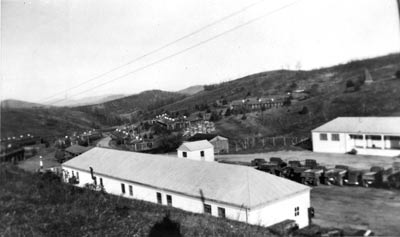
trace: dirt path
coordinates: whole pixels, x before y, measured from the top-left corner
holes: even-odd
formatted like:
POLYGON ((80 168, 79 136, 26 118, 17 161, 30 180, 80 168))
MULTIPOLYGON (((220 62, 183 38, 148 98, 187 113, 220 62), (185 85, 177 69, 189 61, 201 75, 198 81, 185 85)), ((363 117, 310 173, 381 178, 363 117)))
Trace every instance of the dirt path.
POLYGON ((346 186, 342 187, 334 186, 320 186, 312 189, 311 196, 311 201, 312 205, 315 209, 315 217, 313 220, 314 223, 325 227, 352 227, 362 229, 371 229, 376 235, 383 236, 400 236, 400 190, 390 190, 367 188, 346 186))
POLYGON ((394 161, 400 161, 400 158, 388 157, 376 156, 354 155, 343 154, 321 153, 316 153, 309 151, 279 151, 275 152, 262 153, 248 154, 217 155, 215 159, 220 160, 240 161, 249 162, 255 158, 263 158, 267 160, 271 157, 281 157, 284 161, 292 160, 296 160, 315 159, 320 164, 328 167, 332 167, 338 164, 347 165, 354 168, 361 169, 368 169, 372 166, 377 165, 386 167, 390 167, 394 161))

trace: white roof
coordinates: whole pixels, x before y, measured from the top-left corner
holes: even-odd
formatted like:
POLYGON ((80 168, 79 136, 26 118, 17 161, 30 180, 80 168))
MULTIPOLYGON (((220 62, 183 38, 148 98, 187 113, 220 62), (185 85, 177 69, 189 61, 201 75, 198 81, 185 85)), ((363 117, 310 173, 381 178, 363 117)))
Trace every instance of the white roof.
POLYGON ((202 162, 186 159, 174 157, 116 150, 96 147, 62 164, 63 167, 69 167, 89 172, 89 167, 93 168, 95 174, 102 175, 134 183, 142 184, 157 189, 178 193, 200 199, 202 195, 207 200, 240 207, 252 208, 276 201, 281 199, 310 189, 309 187, 304 185, 257 170, 253 168, 244 166, 224 164, 213 162, 202 162))
POLYGON ((311 131, 313 132, 327 132, 350 133, 361 134, 392 135, 400 135, 400 117, 339 117, 311 131))
POLYGON ((213 145, 209 142, 206 140, 199 140, 201 141, 188 142, 184 142, 178 149, 178 150, 183 151, 195 151, 202 150, 210 148, 213 148, 213 145))

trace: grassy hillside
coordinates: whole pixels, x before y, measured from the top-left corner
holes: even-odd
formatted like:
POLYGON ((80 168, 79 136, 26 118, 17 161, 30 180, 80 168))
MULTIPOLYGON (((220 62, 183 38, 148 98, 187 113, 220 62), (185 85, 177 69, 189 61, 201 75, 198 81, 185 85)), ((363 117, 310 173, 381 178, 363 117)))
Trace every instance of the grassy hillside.
POLYGON ((50 108, 17 109, 1 109, 1 137, 18 136, 21 134, 31 133, 37 136, 65 136, 68 132, 77 131, 81 131, 89 128, 98 127, 100 124, 97 118, 82 112, 66 108, 59 108, 54 107, 50 108))
POLYGON ((310 98, 287 107, 272 110, 252 112, 246 115, 246 119, 242 121, 242 115, 226 117, 216 123, 217 131, 223 134, 235 138, 256 135, 270 136, 275 135, 309 135, 310 130, 323 123, 339 116, 381 116, 400 115, 400 79, 394 79, 395 72, 400 69, 400 53, 367 60, 355 61, 332 67, 309 71, 275 71, 256 74, 232 81, 206 87, 204 91, 172 104, 167 105, 162 108, 169 111, 186 110, 193 111, 196 104, 206 103, 211 105, 215 100, 223 98, 229 101, 245 98, 247 96, 256 96, 282 94, 288 91, 296 89, 303 89, 310 94, 310 98), (365 68, 369 71, 374 81, 371 85, 363 84, 365 68), (346 90, 346 85, 350 80, 360 87, 355 90, 346 90), (305 113, 301 113, 303 106, 307 108, 305 113))
POLYGON ((0 234, 7 236, 134 236, 159 236, 168 232, 173 236, 273 236, 267 229, 242 223, 214 217, 190 213, 177 209, 135 200, 131 200, 85 189, 80 189, 61 183, 53 177, 27 173, 13 166, 2 164, 0 168, 0 234), (169 218, 166 217, 169 212, 169 218))
POLYGON ((88 109, 92 111, 95 110, 104 110, 111 113, 124 114, 131 113, 140 110, 152 110, 174 102, 182 99, 186 96, 179 93, 162 91, 160 90, 153 90, 149 91, 145 91, 141 93, 122 98, 104 103, 99 104, 95 105, 82 107, 83 110, 88 109))
POLYGON ((19 100, 9 99, 7 100, 1 101, 1 108, 8 109, 15 109, 28 108, 41 107, 46 106, 40 104, 23 101, 19 100))

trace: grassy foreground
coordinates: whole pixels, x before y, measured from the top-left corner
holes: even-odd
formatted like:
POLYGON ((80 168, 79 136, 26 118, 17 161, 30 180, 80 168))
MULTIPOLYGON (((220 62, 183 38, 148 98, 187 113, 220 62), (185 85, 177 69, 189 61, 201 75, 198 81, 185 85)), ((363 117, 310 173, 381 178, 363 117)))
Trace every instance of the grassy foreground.
POLYGON ((160 236, 161 232, 165 236, 274 236, 265 228, 219 218, 190 213, 177 209, 141 201, 127 199, 94 191, 78 188, 62 183, 52 175, 41 175, 28 173, 12 165, 0 164, 0 235, 5 236, 142 236, 160 236))

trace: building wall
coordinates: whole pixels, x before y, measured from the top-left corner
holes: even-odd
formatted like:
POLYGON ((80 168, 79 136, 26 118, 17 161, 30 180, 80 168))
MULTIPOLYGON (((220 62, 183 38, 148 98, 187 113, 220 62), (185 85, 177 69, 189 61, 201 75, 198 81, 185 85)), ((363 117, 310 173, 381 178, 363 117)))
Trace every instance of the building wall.
MULTIPOLYGON (((339 141, 332 141, 331 133, 322 133, 327 135, 328 140, 324 141, 320 140, 320 132, 313 132, 312 135, 313 151, 316 152, 339 153, 347 153, 353 149, 357 150, 357 154, 364 155, 390 156, 396 156, 400 155, 400 149, 388 149, 394 146, 387 140, 375 140, 369 139, 367 135, 361 134, 353 134, 363 136, 365 140, 359 140, 355 141, 351 139, 350 134, 343 133, 339 133, 339 141), (373 145, 377 148, 372 148, 373 145)), ((376 135, 379 136, 384 136, 382 135, 376 135)))
POLYGON ((308 190, 303 192, 273 203, 263 207, 253 210, 249 211, 249 223, 257 225, 269 226, 274 224, 288 219, 296 221, 300 228, 306 227, 309 223, 308 214, 308 209, 310 206, 310 190, 308 190), (298 207, 298 214, 300 215, 295 216, 295 208, 298 207))
POLYGON ((228 140, 211 140, 210 142, 214 147, 214 153, 218 154, 223 153, 229 153, 229 145, 228 140))
POLYGON ((178 151, 178 157, 181 158, 185 158, 195 160, 204 161, 214 161, 214 149, 212 148, 208 148, 208 149, 193 151, 187 151, 187 155, 188 156, 184 157, 182 153, 186 151, 179 150, 178 151), (201 151, 204 151, 204 157, 201 157, 201 151))
MULTIPOLYGON (((97 184, 100 184, 100 178, 102 178, 104 189, 107 193, 123 197, 157 203, 157 192, 161 193, 162 201, 162 205, 167 205, 167 195, 172 196, 172 205, 173 207, 182 209, 186 211, 197 213, 204 213, 204 205, 200 198, 196 198, 162 190, 130 182, 123 181, 101 175, 96 173, 94 174, 97 178, 97 184), (125 186, 125 194, 122 193, 121 184, 122 182, 125 186), (133 194, 131 196, 129 190, 129 185, 133 186, 132 187, 133 194)), ((246 210, 242 209, 236 207, 209 201, 204 201, 205 204, 211 205, 211 215, 218 216, 218 207, 221 207, 225 209, 225 216, 230 219, 239 221, 246 222, 246 210)), ((75 186, 84 187, 86 183, 92 184, 93 181, 89 172, 78 171, 79 173, 79 183, 75 186)), ((73 170, 76 177, 77 170, 71 169, 63 166, 63 170, 68 171, 71 176, 73 170)), ((64 183, 69 180, 64 179, 64 183)))
MULTIPOLYGON (((218 216, 218 207, 225 209, 225 217, 229 219, 257 225, 269 226, 287 219, 291 219, 296 221, 300 228, 304 227, 308 225, 308 209, 310 206, 310 190, 295 195, 286 199, 281 200, 253 210, 247 211, 243 208, 240 208, 207 200, 203 203, 201 199, 162 190, 130 182, 124 181, 94 173, 97 179, 97 183, 99 186, 101 177, 104 187, 104 189, 107 193, 123 197, 157 203, 157 192, 161 193, 162 201, 162 205, 167 205, 167 195, 172 196, 172 206, 187 211, 197 213, 204 213, 204 204, 211 205, 211 216, 218 216), (299 207, 299 216, 295 216, 295 207, 299 207), (121 183, 125 184, 125 193, 122 194, 121 183), (131 196, 129 186, 132 186, 132 194, 131 196)), ((73 170, 75 175, 79 172, 79 183, 75 186, 83 187, 88 183, 93 184, 90 172, 73 169, 67 167, 63 167, 64 173, 66 170, 71 178, 73 170)), ((64 179, 65 183, 69 179, 64 179)))
POLYGON ((332 141, 332 133, 325 133, 313 132, 312 135, 313 151, 316 152, 340 153, 345 153, 349 150, 346 149, 346 145, 345 134, 339 133, 333 133, 335 134, 339 134, 339 141, 332 141), (320 134, 327 134, 327 139, 326 141, 320 140, 320 134))

